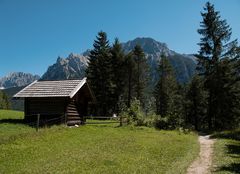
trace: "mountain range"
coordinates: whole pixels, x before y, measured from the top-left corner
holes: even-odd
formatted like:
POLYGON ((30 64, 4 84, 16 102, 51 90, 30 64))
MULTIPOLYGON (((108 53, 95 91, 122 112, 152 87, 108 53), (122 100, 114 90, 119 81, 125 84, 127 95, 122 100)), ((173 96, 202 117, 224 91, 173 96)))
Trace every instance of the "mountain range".
POLYGON ((168 48, 166 43, 162 43, 155 40, 151 38, 137 38, 135 39, 122 44, 124 50, 127 52, 131 51, 137 44, 141 46, 146 56, 148 63, 150 67, 151 79, 153 85, 155 85, 158 79, 158 74, 157 70, 161 57, 161 55, 165 55, 169 60, 175 71, 176 77, 178 82, 183 83, 185 83, 189 81, 194 74, 195 72, 196 64, 194 56, 191 55, 181 54, 171 50, 168 48))
MULTIPOLYGON (((137 44, 141 46, 146 56, 147 61, 150 67, 151 81, 153 85, 158 81, 158 75, 157 68, 162 55, 167 56, 175 71, 178 82, 183 83, 188 82, 195 72, 196 65, 196 61, 194 55, 181 54, 169 49, 166 43, 161 43, 151 38, 141 37, 134 39, 122 44, 123 49, 126 53, 131 51, 137 44)), ((47 71, 42 75, 41 80, 55 80, 74 79, 83 78, 85 75, 85 71, 88 65, 88 56, 90 52, 89 49, 81 54, 75 54, 71 53, 67 58, 59 57, 57 58, 56 63, 48 67, 47 71)), ((24 86, 36 80, 41 78, 37 75, 33 75, 28 73, 17 72, 11 73, 4 77, 0 79, 0 89, 15 87, 24 86)))
MULTIPOLYGON (((88 65, 89 58, 88 56, 90 52, 89 49, 81 54, 75 54, 71 53, 66 58, 60 57, 57 58, 56 63, 48 67, 47 71, 43 74, 41 78, 37 75, 31 75, 33 74, 19 72, 11 73, 4 77, 0 79, 0 89, 8 88, 4 90, 7 94, 10 97, 17 92, 30 83, 36 80, 55 80, 74 79, 83 78, 85 75, 85 71, 88 65)), ((146 58, 150 68, 151 84, 152 88, 155 85, 158 79, 158 73, 157 68, 162 55, 166 55, 169 60, 175 71, 177 80, 181 83, 185 83, 189 81, 195 72, 196 64, 196 60, 193 55, 181 54, 169 49, 167 44, 159 42, 151 38, 137 38, 121 44, 125 52, 126 53, 130 52, 135 46, 137 44, 141 46, 146 56, 146 58)), ((21 101, 11 100, 12 105, 12 109, 23 110, 23 102, 21 101)))
POLYGON ((85 71, 87 67, 88 63, 88 58, 85 56, 71 53, 68 57, 64 59, 65 58, 58 57, 56 63, 50 66, 49 66, 48 70, 44 73, 41 79, 42 80, 57 80, 74 79, 83 78, 85 75, 85 71))
MULTIPOLYGON (((158 75, 157 68, 162 55, 167 56, 175 71, 177 79, 180 83, 184 83, 188 82, 195 72, 196 65, 193 55, 180 54, 174 51, 170 50, 167 46, 167 44, 159 42, 151 38, 137 38, 122 44, 123 49, 126 53, 131 51, 137 44, 141 46, 146 56, 147 61, 150 67, 151 81, 153 85, 158 81, 158 75)), ((88 50, 81 54, 83 55, 71 54, 66 58, 58 58, 55 64, 51 65, 41 79, 44 80, 55 80, 74 79, 81 78, 85 76, 85 71, 87 67, 88 63, 88 56, 90 52, 88 50)))
POLYGON ((8 88, 16 87, 25 86, 34 81, 40 79, 40 76, 36 75, 33 75, 29 73, 17 72, 13 72, 11 73, 10 73, 6 76, 2 78, 0 78, 0 87, 1 89, 8 88))

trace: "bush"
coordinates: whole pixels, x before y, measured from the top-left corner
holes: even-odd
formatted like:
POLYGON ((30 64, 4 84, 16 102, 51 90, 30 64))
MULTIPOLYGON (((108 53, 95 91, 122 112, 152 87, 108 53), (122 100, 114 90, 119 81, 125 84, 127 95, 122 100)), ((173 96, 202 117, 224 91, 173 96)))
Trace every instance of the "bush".
POLYGON ((155 128, 160 129, 171 130, 176 129, 180 127, 182 127, 182 123, 181 120, 178 119, 176 115, 172 114, 170 115, 169 115, 165 117, 157 116, 155 119, 155 125, 154 123, 155 128))
POLYGON ((168 118, 167 117, 163 118, 161 117, 159 117, 155 119, 155 123, 154 124, 155 128, 160 129, 169 129, 170 125, 169 126, 168 118))
POLYGON ((127 125, 139 126, 156 127, 154 128, 161 129, 170 130, 175 129, 179 127, 181 127, 181 120, 179 120, 176 114, 169 114, 169 115, 165 117, 161 117, 160 115, 156 115, 155 113, 152 113, 148 115, 145 115, 141 108, 141 106, 140 101, 135 99, 136 100, 133 100, 129 108, 125 108, 121 111, 120 116, 122 116, 123 120, 123 122, 129 124, 127 125))
POLYGON ((136 100, 133 100, 129 108, 125 108, 125 109, 121 111, 120 116, 122 116, 125 123, 126 122, 127 124, 131 124, 136 126, 140 126, 144 124, 144 114, 142 110, 140 105, 140 101, 135 99, 136 100))

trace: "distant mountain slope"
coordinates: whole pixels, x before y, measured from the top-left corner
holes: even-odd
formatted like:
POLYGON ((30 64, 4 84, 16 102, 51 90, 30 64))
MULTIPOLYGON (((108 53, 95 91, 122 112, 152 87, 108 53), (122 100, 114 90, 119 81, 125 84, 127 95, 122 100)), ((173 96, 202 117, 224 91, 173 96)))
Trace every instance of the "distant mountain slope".
MULTIPOLYGON (((170 62, 174 68, 176 73, 177 80, 182 83, 188 82, 193 75, 195 71, 196 63, 194 57, 191 55, 186 55, 177 53, 169 49, 166 44, 157 41, 151 38, 137 38, 122 44, 123 48, 126 53, 130 51, 134 48, 136 44, 139 44, 143 49, 146 55, 147 60, 150 67, 151 79, 152 85, 155 85, 158 79, 158 74, 157 70, 161 55, 163 54, 167 56, 170 62)), ((85 75, 85 71, 87 67, 88 63, 88 56, 90 52, 89 49, 82 54, 84 55, 70 54, 66 59, 58 57, 57 62, 49 67, 46 73, 42 76, 41 80, 53 80, 74 79, 83 78, 85 75)))
POLYGON ((158 79, 158 74, 157 70, 161 55, 163 55, 167 56, 169 60, 175 71, 177 79, 180 83, 184 83, 188 82, 195 72, 196 64, 193 56, 189 55, 181 54, 177 53, 174 51, 170 50, 167 46, 167 44, 159 42, 151 38, 137 38, 135 39, 122 44, 124 50, 127 52, 131 51, 135 46, 136 44, 140 45, 143 49, 145 53, 150 68, 152 85, 153 84, 154 86, 158 79))
POLYGON ((66 59, 62 58, 59 57, 56 62, 56 63, 50 66, 49 67, 47 71, 47 72, 44 73, 41 79, 42 80, 55 80, 74 79, 82 78, 85 76, 85 72, 88 62, 88 60, 86 56, 85 56, 74 54, 71 53, 66 59))
POLYGON ((0 87, 1 89, 6 88, 10 88, 14 87, 25 86, 40 78, 38 75, 33 75, 29 73, 17 72, 13 72, 2 78, 0 78, 0 87))
POLYGON ((24 100, 20 100, 12 99, 13 95, 14 95, 25 87, 26 86, 23 86, 19 87, 15 87, 2 90, 6 93, 10 100, 11 104, 11 109, 14 110, 18 110, 23 111, 24 109, 24 100))

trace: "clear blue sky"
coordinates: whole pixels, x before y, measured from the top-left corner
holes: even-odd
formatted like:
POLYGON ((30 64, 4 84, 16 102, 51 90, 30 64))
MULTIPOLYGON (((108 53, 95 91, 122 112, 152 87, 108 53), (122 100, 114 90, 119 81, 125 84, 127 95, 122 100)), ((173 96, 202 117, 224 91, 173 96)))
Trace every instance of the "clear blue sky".
MULTIPOLYGON (((66 57, 69 53, 81 53, 87 49, 92 47, 93 41, 98 31, 102 30, 107 32, 110 41, 117 37, 123 42, 139 37, 151 37, 159 41, 167 43, 169 48, 180 53, 196 53, 199 49, 197 45, 200 37, 197 33, 201 19, 200 12, 207 0, 0 0, 0 78, 10 72, 21 71, 42 75, 47 70, 48 66, 54 63, 58 56, 66 57)), ((211 0, 215 5, 216 10, 220 11, 222 19, 227 19, 228 24, 232 27, 232 39, 236 38, 240 39, 240 0, 211 0)))

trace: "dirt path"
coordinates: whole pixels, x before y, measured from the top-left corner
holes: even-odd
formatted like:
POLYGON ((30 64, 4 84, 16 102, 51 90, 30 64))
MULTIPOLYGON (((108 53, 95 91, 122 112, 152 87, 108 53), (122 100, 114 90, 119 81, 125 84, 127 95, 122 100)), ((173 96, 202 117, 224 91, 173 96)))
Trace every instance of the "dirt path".
POLYGON ((188 169, 187 172, 187 174, 206 174, 210 173, 210 168, 212 161, 213 148, 214 140, 209 138, 209 135, 205 136, 199 136, 200 150, 199 156, 191 165, 188 169))

